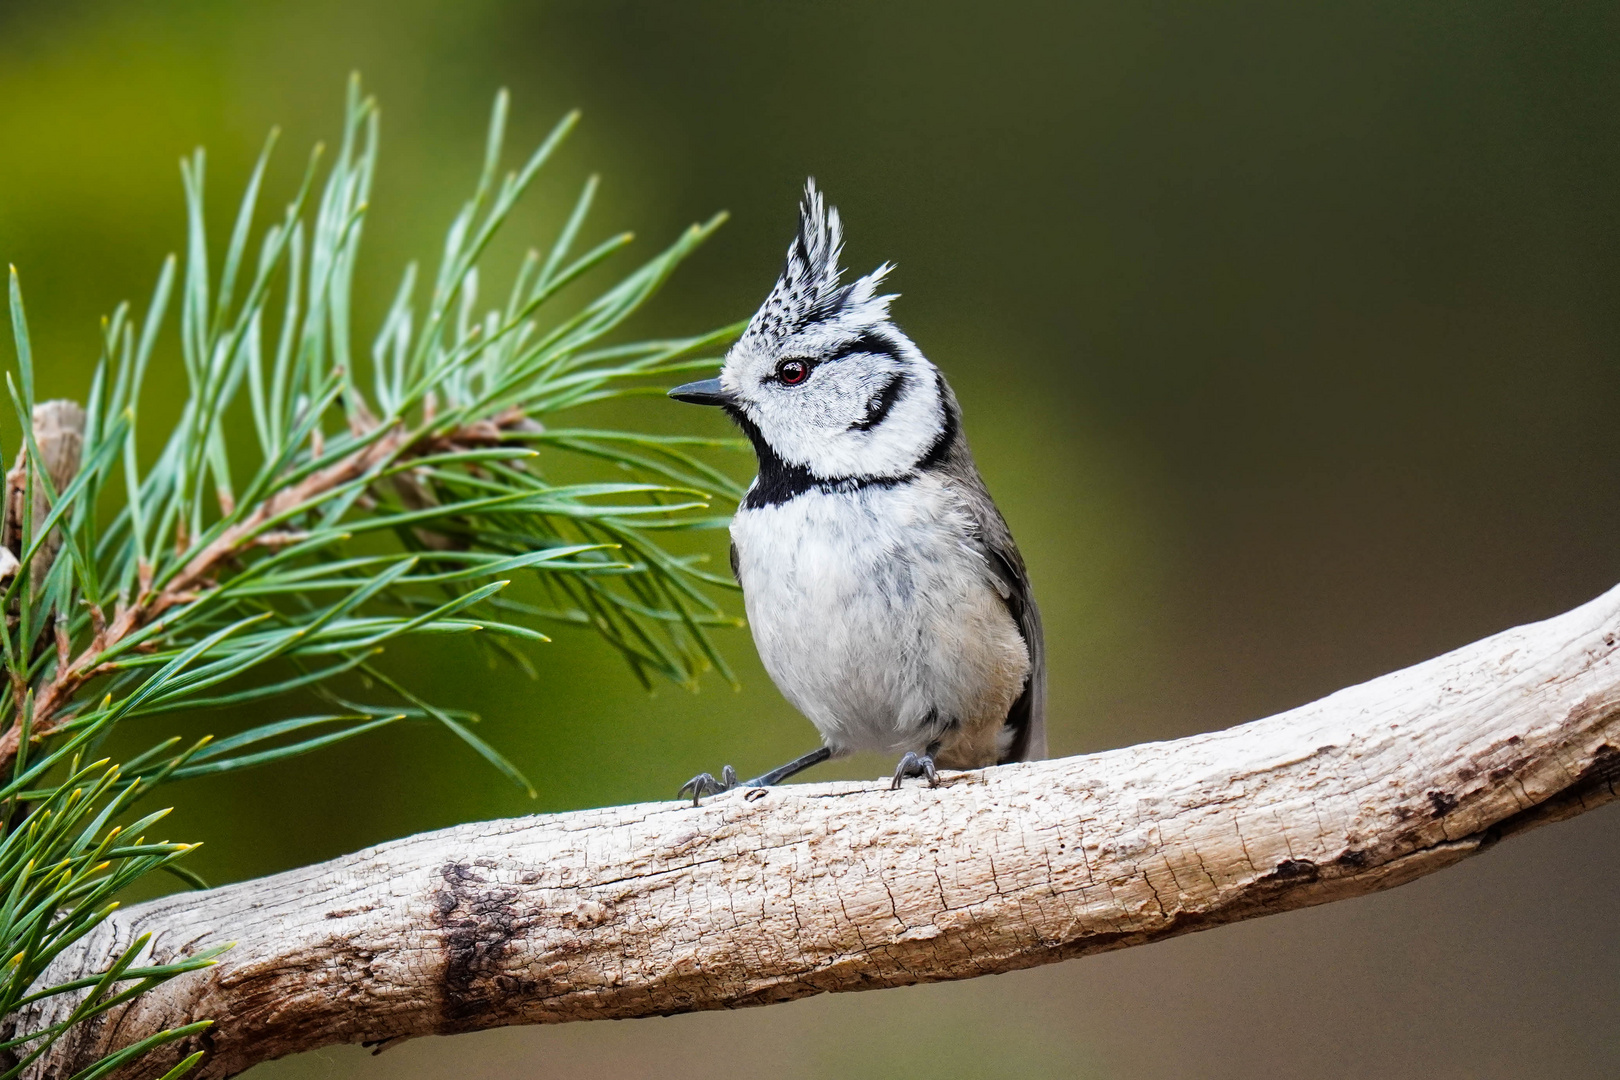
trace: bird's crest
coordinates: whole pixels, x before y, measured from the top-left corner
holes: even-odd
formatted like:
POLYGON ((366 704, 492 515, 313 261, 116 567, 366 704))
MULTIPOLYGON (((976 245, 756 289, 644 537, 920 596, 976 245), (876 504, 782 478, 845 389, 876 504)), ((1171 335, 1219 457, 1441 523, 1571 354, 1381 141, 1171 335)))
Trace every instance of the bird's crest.
POLYGON ((808 179, 801 205, 799 231, 790 245, 781 275, 750 324, 747 332, 776 338, 785 337, 815 323, 826 323, 857 331, 885 319, 893 295, 876 295, 876 289, 893 267, 886 263, 848 285, 841 284, 842 223, 837 208, 828 207, 813 178, 808 179))

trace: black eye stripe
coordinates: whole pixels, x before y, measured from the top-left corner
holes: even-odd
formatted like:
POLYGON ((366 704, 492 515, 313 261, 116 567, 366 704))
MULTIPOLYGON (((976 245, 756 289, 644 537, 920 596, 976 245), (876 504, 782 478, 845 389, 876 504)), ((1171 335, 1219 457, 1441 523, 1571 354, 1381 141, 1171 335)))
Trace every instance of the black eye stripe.
POLYGON ((826 362, 835 362, 856 354, 871 354, 887 356, 894 359, 899 359, 899 350, 896 344, 878 333, 869 330, 847 344, 839 346, 835 354, 827 358, 826 362))
POLYGON ((779 361, 765 381, 773 381, 788 386, 799 386, 804 384, 815 370, 823 364, 841 361, 855 355, 881 355, 898 361, 900 357, 899 345, 874 331, 868 330, 853 340, 838 347, 832 355, 819 358, 792 356, 779 361), (803 364, 806 368, 805 376, 797 381, 790 382, 783 378, 782 367, 791 362, 803 364))
POLYGON ((850 425, 849 431, 869 431, 883 421, 893 408, 906 384, 906 378, 900 374, 891 377, 881 390, 871 399, 866 416, 862 420, 850 425))

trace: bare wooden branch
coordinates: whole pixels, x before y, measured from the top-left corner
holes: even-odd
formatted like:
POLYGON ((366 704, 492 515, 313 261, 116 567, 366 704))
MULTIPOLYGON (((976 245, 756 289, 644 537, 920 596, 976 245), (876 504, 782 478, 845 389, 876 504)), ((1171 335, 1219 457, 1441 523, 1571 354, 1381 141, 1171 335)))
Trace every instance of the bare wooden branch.
MULTIPOLYGON (((697 807, 667 802, 467 825, 382 845, 332 862, 204 893, 177 895, 118 914, 62 957, 53 979, 96 970, 146 930, 163 959, 232 939, 239 943, 216 967, 175 979, 106 1022, 65 1039, 32 1076, 63 1077, 104 1051, 201 1016, 216 1019, 199 1077, 227 1077, 263 1060, 332 1043, 383 1040, 504 1025, 651 1015, 765 1004, 813 994, 962 978, 1048 963, 1391 887, 1459 861, 1522 829, 1571 816, 1615 798, 1620 757, 1620 588, 1564 615, 1496 636, 1280 715, 1223 731, 1076 758, 949 775, 945 787, 889 791, 887 780, 734 791, 697 807)), ((61 1014, 61 1002, 23 1019, 31 1030, 61 1014)), ((151 1076, 177 1055, 144 1066, 151 1076)))

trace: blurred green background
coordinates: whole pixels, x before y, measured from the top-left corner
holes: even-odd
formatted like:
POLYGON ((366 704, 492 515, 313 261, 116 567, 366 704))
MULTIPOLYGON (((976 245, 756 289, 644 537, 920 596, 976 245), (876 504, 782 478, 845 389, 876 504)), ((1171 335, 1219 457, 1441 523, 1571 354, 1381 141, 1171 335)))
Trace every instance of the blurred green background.
MULTIPOLYGON (((445 224, 471 186, 491 95, 512 88, 514 154, 577 105, 586 121, 513 228, 501 260, 551 229, 581 176, 604 174, 595 235, 630 226, 644 254, 719 207, 735 215, 639 321, 644 333, 692 332, 750 314, 780 264, 800 183, 813 172, 846 216, 852 269, 897 261, 898 319, 958 388, 981 467, 1022 545, 1047 619, 1055 755, 1184 735, 1265 715, 1584 600, 1620 581, 1620 501, 1614 419, 1620 411, 1620 8, 1597 4, 853 3, 95 3, 0 2, 0 256, 22 270, 43 394, 82 395, 98 343, 97 319, 125 297, 144 303, 161 258, 183 239, 178 156, 204 143, 219 229, 269 126, 284 127, 273 196, 285 199, 309 143, 336 135, 345 75, 358 68, 383 105, 383 158, 360 268, 361 313, 379 314, 406 258, 435 256, 445 224)), ((1396 892, 992 980, 805 1001, 763 1010, 419 1040, 376 1057, 344 1047, 260 1067, 253 1077, 704 1077, 746 1068, 795 1077, 1608 1077, 1620 1072, 1620 903, 1613 885, 1620 842, 1612 809, 1544 831, 1396 892)), ((290 766, 176 789, 175 836, 206 840, 193 865, 214 882, 256 876, 457 821, 667 797, 698 769, 764 769, 813 746, 813 731, 773 691, 743 631, 722 637, 743 684, 643 694, 604 645, 580 635, 534 651, 537 683, 457 642, 392 650, 434 697, 482 712, 484 733, 538 782, 533 803, 437 729, 401 729, 290 766)), ((718 419, 646 401, 598 418, 722 433, 718 419)), ((145 422, 172 417, 179 358, 151 380, 145 422)), ((811 775, 873 776, 889 766, 873 758, 811 775)))

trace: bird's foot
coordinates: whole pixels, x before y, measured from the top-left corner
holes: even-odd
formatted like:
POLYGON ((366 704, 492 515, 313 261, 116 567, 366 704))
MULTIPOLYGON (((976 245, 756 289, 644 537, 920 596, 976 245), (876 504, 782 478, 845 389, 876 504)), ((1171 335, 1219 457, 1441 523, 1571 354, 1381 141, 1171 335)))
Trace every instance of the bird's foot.
POLYGON ((703 795, 723 793, 740 785, 735 769, 729 764, 722 769, 721 777, 717 780, 711 773, 703 772, 682 785, 678 792, 678 796, 683 798, 689 793, 692 797, 693 807, 698 806, 703 795))
POLYGON ((894 773, 891 790, 899 790, 904 779, 910 777, 925 777, 930 787, 937 787, 939 783, 935 766, 932 756, 928 754, 920 755, 914 752, 907 752, 900 760, 894 773))

